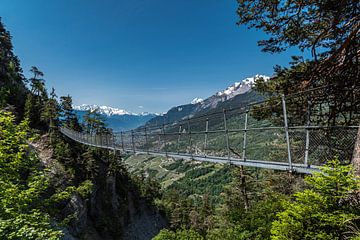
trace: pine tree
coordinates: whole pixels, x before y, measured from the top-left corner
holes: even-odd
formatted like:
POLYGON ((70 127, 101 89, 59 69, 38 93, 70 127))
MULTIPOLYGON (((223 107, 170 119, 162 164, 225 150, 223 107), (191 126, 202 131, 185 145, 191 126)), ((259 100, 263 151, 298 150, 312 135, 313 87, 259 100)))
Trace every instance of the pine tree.
POLYGON ((88 133, 92 134, 101 133, 106 133, 107 131, 105 121, 105 117, 101 115, 98 108, 96 109, 87 111, 83 118, 84 119, 84 123, 85 129, 88 133))
POLYGON ((14 55, 13 50, 13 46, 11 41, 11 37, 10 33, 6 30, 0 18, 0 109, 4 108, 10 105, 14 106, 17 113, 21 116, 24 113, 22 112, 25 102, 25 97, 28 91, 25 86, 25 79, 22 72, 19 59, 14 55))
POLYGON ((69 95, 65 96, 61 96, 60 99, 61 115, 63 119, 64 124, 68 127, 72 129, 77 131, 81 131, 81 127, 78 121, 78 119, 74 112, 73 108, 72 107, 72 97, 69 95))
POLYGON ((30 80, 30 85, 31 89, 29 94, 27 96, 25 106, 25 115, 30 121, 30 126, 34 128, 39 128, 46 129, 48 125, 43 115, 44 111, 46 111, 46 104, 48 101, 48 95, 46 90, 45 83, 44 79, 39 79, 45 75, 37 68, 33 66, 29 71, 33 73, 33 77, 30 80))
POLYGON ((49 129, 50 133, 54 131, 54 130, 58 125, 59 115, 60 111, 60 107, 56 99, 57 95, 56 97, 55 89, 53 87, 52 90, 50 94, 50 98, 46 101, 44 109, 41 116, 41 119, 46 122, 49 127, 49 129))
MULTIPOLYGON (((251 28, 261 29, 270 36, 269 39, 258 41, 264 52, 276 53, 284 51, 291 47, 296 47, 303 51, 311 51, 312 59, 305 60, 298 56, 293 57, 290 68, 275 66, 275 77, 270 81, 257 83, 257 90, 267 95, 285 94, 285 95, 322 86, 328 86, 311 94, 304 98, 300 98, 288 103, 288 107, 291 112, 291 120, 305 122, 304 117, 308 100, 312 101, 313 109, 320 108, 327 110, 317 114, 312 121, 329 125, 340 124, 351 125, 360 123, 360 51, 359 47, 360 15, 360 5, 359 1, 348 0, 342 1, 327 0, 313 1, 292 1, 240 0, 238 6, 239 24, 244 24, 251 28)), ((280 107, 276 109, 271 101, 267 106, 272 110, 282 111, 280 107)))

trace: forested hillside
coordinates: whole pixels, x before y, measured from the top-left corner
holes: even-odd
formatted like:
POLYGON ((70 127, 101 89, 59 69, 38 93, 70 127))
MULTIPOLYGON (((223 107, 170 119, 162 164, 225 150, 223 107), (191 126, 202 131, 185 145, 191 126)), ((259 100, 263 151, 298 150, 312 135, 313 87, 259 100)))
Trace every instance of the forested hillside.
MULTIPOLYGON (((300 97, 288 105, 291 121, 303 124, 309 104, 314 112, 311 122, 321 125, 360 125, 360 106, 359 23, 360 6, 358 1, 314 1, 310 2, 296 1, 238 1, 238 24, 261 30, 268 34, 268 39, 259 39, 259 45, 264 52, 277 53, 293 48, 311 52, 311 59, 300 56, 293 56, 289 67, 275 66, 275 75, 268 81, 257 81, 255 89, 269 100, 262 105, 254 116, 259 120, 279 121, 280 106, 275 105, 273 99, 282 95, 290 95, 308 91, 312 89, 319 89, 316 96, 300 97)), ((179 204, 170 205, 172 224, 169 230, 162 231, 155 239, 316 239, 359 239, 359 185, 358 176, 354 176, 351 166, 343 166, 333 155, 334 160, 328 162, 321 172, 312 176, 302 176, 261 170, 256 173, 249 169, 232 169, 234 174, 230 184, 221 194, 224 200, 220 205, 209 207, 207 197, 203 198, 202 204, 177 202, 179 204), (180 225, 178 218, 183 220, 180 225), (178 206, 184 211, 179 211, 178 206)), ((358 162, 354 161, 355 168, 359 168, 358 162)))
POLYGON ((32 77, 28 79, 24 77, 19 60, 14 54, 10 34, 0 21, 0 165, 0 239, 135 239, 148 239, 157 234, 160 229, 167 225, 167 221, 152 203, 152 197, 145 193, 156 191, 151 185, 140 182, 128 173, 118 152, 112 152, 83 146, 64 137, 59 131, 60 124, 79 131, 98 132, 109 132, 99 114, 95 112, 88 112, 85 120, 81 125, 72 107, 72 98, 68 96, 57 96, 53 88, 49 94, 45 85, 44 74, 36 67, 31 68, 32 77))
MULTIPOLYGON (((72 96, 57 96, 55 89, 48 88, 45 83, 46 75, 36 66, 23 70, 19 60, 13 51, 11 35, 0 20, 0 239, 29 240, 52 239, 71 239, 110 240, 114 239, 197 240, 258 240, 262 239, 285 240, 360 240, 360 158, 350 164, 352 155, 359 156, 359 151, 345 155, 333 154, 332 159, 317 159, 325 163, 320 172, 309 175, 290 172, 203 163, 192 161, 179 161, 169 158, 144 155, 123 155, 117 151, 86 146, 63 136, 58 129, 63 126, 72 130, 92 134, 113 134, 98 111, 87 111, 80 122, 74 110, 72 96), (24 77, 24 71, 30 71, 31 77, 24 77)), ((184 105, 181 111, 177 108, 171 109, 166 116, 150 120, 149 125, 180 120, 189 115, 219 112, 224 109, 244 106, 250 102, 267 98, 250 114, 249 121, 266 126, 281 121, 281 105, 273 103, 275 98, 282 95, 286 96, 317 89, 316 94, 297 98, 288 105, 289 121, 304 124, 307 110, 311 108, 314 114, 310 121, 323 126, 358 126, 360 122, 360 66, 359 61, 360 3, 354 0, 336 1, 331 0, 309 1, 293 1, 239 0, 237 13, 239 18, 238 24, 261 30, 267 34, 268 39, 260 39, 259 44, 263 51, 274 54, 293 48, 312 53, 310 60, 298 55, 292 58, 289 67, 275 66, 275 74, 269 81, 261 77, 255 84, 255 89, 218 103, 215 108, 209 107, 201 109, 201 103, 184 105)), ((275 142, 275 135, 260 135, 247 140, 257 144, 258 149, 249 149, 249 154, 267 154, 267 141, 275 142)), ((225 144, 223 136, 218 135, 209 141, 214 148, 206 151, 219 151, 225 144)), ((176 151, 176 145, 164 143, 167 151, 176 151)), ((233 144, 241 148, 239 132, 233 144)), ((229 124, 238 126, 238 118, 229 119, 229 124)), ((214 123, 215 128, 224 122, 220 116, 214 123)), ((331 152, 341 153, 335 143, 331 152)), ((360 129, 356 138, 360 147, 360 129)), ((323 138, 330 136, 325 132, 323 138)))

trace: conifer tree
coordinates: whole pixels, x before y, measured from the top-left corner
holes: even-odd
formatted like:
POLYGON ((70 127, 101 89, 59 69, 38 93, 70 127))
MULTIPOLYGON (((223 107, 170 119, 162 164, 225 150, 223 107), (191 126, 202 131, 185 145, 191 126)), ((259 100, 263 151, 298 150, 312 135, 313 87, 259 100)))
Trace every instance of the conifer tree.
POLYGON ((58 125, 58 121, 60 109, 59 105, 56 99, 57 95, 56 97, 55 89, 53 87, 52 90, 50 94, 50 98, 46 101, 45 105, 44 110, 42 113, 42 119, 46 122, 49 127, 49 131, 52 132, 58 125))
POLYGON ((84 122, 85 130, 89 133, 91 134, 102 133, 106 132, 105 121, 105 120, 104 116, 101 115, 98 108, 96 109, 87 111, 87 112, 84 116, 84 122))
POLYGON ((4 108, 10 105, 14 106, 17 113, 22 115, 22 111, 25 103, 25 97, 27 93, 27 90, 25 86, 25 79, 22 72, 19 59, 14 55, 13 50, 13 46, 11 41, 11 37, 10 33, 6 30, 0 18, 0 108, 4 108))
POLYGON ((68 127, 74 130, 79 131, 81 130, 81 127, 78 121, 78 119, 74 112, 72 105, 72 97, 69 95, 65 96, 61 96, 60 99, 61 115, 63 119, 64 124, 68 127))
POLYGON ((46 103, 48 100, 48 96, 45 85, 45 81, 39 77, 43 77, 44 75, 37 67, 33 66, 29 71, 33 73, 33 77, 30 80, 30 93, 28 93, 27 98, 25 104, 25 115, 30 121, 30 126, 36 128, 46 128, 48 124, 44 121, 43 113, 46 109, 45 108, 46 103))
POLYGON ((252 0, 238 0, 238 6, 239 24, 244 24, 251 28, 262 29, 270 38, 258 42, 264 52, 276 53, 284 51, 291 47, 296 47, 303 51, 310 51, 313 59, 304 59, 298 56, 293 57, 290 68, 275 66, 275 76, 271 81, 258 83, 257 89, 261 92, 269 95, 280 94, 289 94, 322 86, 328 86, 306 98, 298 99, 289 105, 289 109, 293 109, 291 113, 294 119, 304 119, 304 107, 310 98, 314 106, 323 104, 327 110, 326 114, 320 114, 314 121, 324 124, 344 124, 348 125, 360 123, 360 52, 359 45, 360 23, 360 5, 359 1, 348 0, 342 1, 327 0, 313 1, 294 1, 290 0, 280 1, 252 0))

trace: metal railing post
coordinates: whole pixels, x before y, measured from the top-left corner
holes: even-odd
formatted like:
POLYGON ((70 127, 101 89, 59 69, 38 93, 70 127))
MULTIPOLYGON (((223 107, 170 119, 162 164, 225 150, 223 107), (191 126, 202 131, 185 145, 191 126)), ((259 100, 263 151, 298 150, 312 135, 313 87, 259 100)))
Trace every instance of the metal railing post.
POLYGON ((179 129, 177 143, 177 151, 179 155, 180 153, 180 146, 181 134, 182 130, 182 126, 180 123, 179 129))
POLYGON ((135 155, 135 149, 134 136, 134 132, 135 131, 131 130, 131 134, 132 144, 133 152, 135 155))
POLYGON ((120 134, 121 140, 121 144, 123 152, 125 152, 124 145, 124 140, 123 133, 121 130, 120 134))
POLYGON ((248 117, 249 110, 248 107, 245 113, 244 131, 243 134, 243 147, 242 151, 243 149, 242 155, 243 161, 246 161, 246 154, 247 138, 247 133, 248 117))
POLYGON ((149 156, 149 147, 148 142, 147 129, 146 124, 144 128, 145 135, 145 139, 146 151, 149 156))
POLYGON ((161 152, 161 127, 159 128, 158 139, 158 152, 161 152))
POLYGON ((228 158, 231 165, 230 154, 229 139, 227 124, 226 111, 226 109, 223 109, 223 113, 224 127, 225 134, 224 137, 225 135, 226 146, 228 154, 228 158))
POLYGON ((165 124, 163 124, 162 127, 163 142, 164 146, 165 154, 167 157, 167 150, 166 146, 167 146, 166 142, 165 129, 165 124))
POLYGON ((188 116, 188 122, 187 120, 188 125, 188 129, 189 141, 189 145, 191 157, 193 155, 192 148, 192 143, 191 132, 190 119, 188 116))
POLYGON ((304 165, 308 166, 309 150, 309 145, 310 141, 309 137, 310 137, 309 131, 310 123, 311 105, 311 103, 308 99, 307 119, 306 134, 305 150, 304 163, 304 165))
POLYGON ((208 133, 209 124, 209 120, 207 117, 206 121, 205 132, 204 147, 204 154, 206 158, 207 149, 208 133))
POLYGON ((294 170, 293 169, 292 165, 291 150, 289 135, 288 122, 287 116, 286 105, 285 95, 282 95, 282 104, 283 112, 284 122, 285 138, 286 136, 287 149, 288 159, 290 171, 294 170))

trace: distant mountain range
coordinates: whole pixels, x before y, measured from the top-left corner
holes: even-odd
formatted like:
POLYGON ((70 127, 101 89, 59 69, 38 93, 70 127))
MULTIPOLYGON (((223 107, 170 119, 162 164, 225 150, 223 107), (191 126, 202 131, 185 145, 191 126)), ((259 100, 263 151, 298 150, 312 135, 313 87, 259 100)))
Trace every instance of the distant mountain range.
POLYGON ((146 112, 139 114, 131 113, 127 111, 122 109, 105 106, 91 105, 84 104, 77 106, 73 106, 74 111, 82 122, 83 117, 88 110, 94 111, 92 110, 98 109, 99 113, 105 117, 106 121, 107 127, 112 128, 115 132, 128 130, 136 128, 144 124, 151 119, 157 116, 157 114, 147 113, 146 112))
POLYGON ((171 108, 168 112, 160 116, 157 116, 151 119, 146 123, 149 125, 155 125, 182 120, 188 117, 192 117, 198 115, 202 115, 208 113, 212 111, 217 111, 223 109, 236 108, 234 107, 244 106, 252 102, 260 100, 264 97, 252 90, 252 86, 253 87, 256 80, 262 78, 266 81, 270 79, 270 77, 263 75, 257 75, 247 78, 235 83, 224 90, 216 93, 208 98, 204 99, 196 98, 189 104, 182 105, 171 108))
POLYGON ((160 114, 148 113, 135 114, 122 109, 105 106, 91 105, 84 104, 77 106, 72 106, 81 120, 87 111, 97 109, 105 117, 107 125, 115 131, 123 131, 133 129, 146 124, 155 125, 171 122, 178 121, 185 118, 200 115, 221 109, 227 109, 241 106, 262 99, 262 96, 251 89, 257 79, 262 78, 267 81, 270 77, 262 75, 255 75, 255 76, 247 78, 235 83, 224 90, 220 91, 205 99, 198 98, 194 98, 191 103, 178 106, 172 108, 167 112, 161 115, 160 114))

